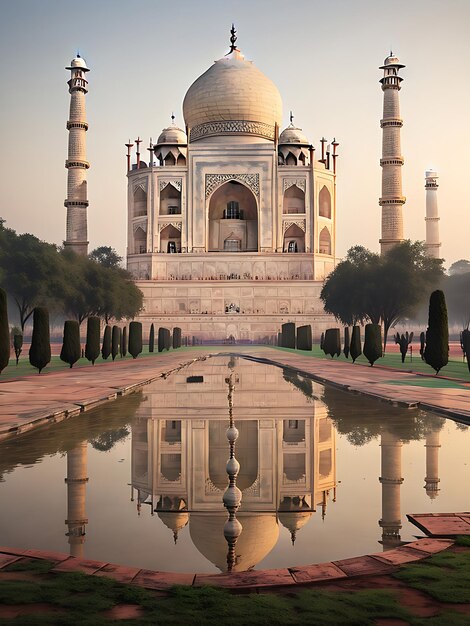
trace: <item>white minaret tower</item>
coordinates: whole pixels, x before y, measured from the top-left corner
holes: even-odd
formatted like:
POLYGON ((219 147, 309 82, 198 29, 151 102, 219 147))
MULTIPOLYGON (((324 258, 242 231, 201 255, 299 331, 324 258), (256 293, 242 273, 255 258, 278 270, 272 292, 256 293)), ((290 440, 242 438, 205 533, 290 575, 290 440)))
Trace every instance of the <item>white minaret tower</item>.
POLYGON ((426 242, 425 244, 427 255, 434 258, 441 258, 440 249, 441 244, 439 240, 439 222, 437 196, 438 182, 437 184, 438 175, 436 171, 429 170, 425 173, 426 205, 426 242))
POLYGON ((69 132, 68 155, 65 166, 68 170, 67 185, 67 198, 64 203, 67 209, 66 228, 66 239, 64 244, 78 254, 87 255, 88 251, 87 228, 87 209, 88 205, 86 172, 89 167, 89 163, 86 159, 86 133, 88 126, 86 119, 86 105, 85 98, 88 82, 85 78, 85 73, 89 71, 83 58, 78 54, 66 69, 71 71, 71 77, 68 83, 71 96, 69 119, 67 123, 67 128, 69 132))
POLYGON ((391 52, 380 68, 384 70, 384 77, 380 80, 384 94, 383 113, 383 118, 380 123, 383 130, 382 155, 380 162, 382 169, 382 194, 379 200, 382 210, 382 221, 380 242, 382 254, 404 239, 402 209, 406 199, 402 194, 402 185, 401 168, 404 162, 401 152, 400 130, 403 124, 400 114, 399 101, 399 93, 402 79, 398 74, 399 70, 405 67, 395 55, 391 52))

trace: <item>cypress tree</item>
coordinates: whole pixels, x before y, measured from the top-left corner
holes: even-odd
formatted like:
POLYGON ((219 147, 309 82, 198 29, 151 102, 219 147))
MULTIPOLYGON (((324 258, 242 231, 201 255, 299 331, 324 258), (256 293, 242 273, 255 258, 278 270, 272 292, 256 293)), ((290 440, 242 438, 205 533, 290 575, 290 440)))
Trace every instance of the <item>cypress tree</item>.
POLYGON ((279 332, 277 334, 277 343, 278 347, 282 347, 282 334, 283 333, 279 332))
POLYGON ((177 349, 181 347, 181 328, 176 326, 173 330, 173 349, 177 349))
POLYGON ((424 360, 424 356, 425 344, 426 340, 425 338, 426 336, 424 331, 423 330, 420 334, 420 355, 422 359, 423 360, 424 360))
POLYGON ((78 321, 72 320, 68 320, 64 322, 63 337, 63 342, 60 355, 60 359, 70 365, 70 369, 78 361, 81 355, 80 330, 78 321))
POLYGON ((405 361, 406 355, 408 351, 409 345, 411 345, 413 338, 414 334, 412 331, 409 335, 407 331, 406 333, 401 335, 398 333, 396 333, 395 338, 395 343, 399 345, 401 354, 402 362, 403 364, 405 361))
POLYGON ((158 331, 158 352, 162 352, 166 347, 165 333, 166 329, 162 327, 160 327, 158 331))
POLYGON ((140 322, 132 321, 129 325, 129 344, 128 349, 130 353, 134 359, 142 352, 142 325, 140 322))
POLYGON ((323 349, 325 354, 329 355, 333 358, 335 355, 339 357, 341 353, 341 347, 340 328, 331 328, 327 329, 324 338, 323 349))
POLYGON ((355 361, 362 353, 361 345, 360 328, 358 325, 353 326, 350 347, 350 353, 354 364, 355 361))
POLYGON ((122 331, 121 353, 121 357, 126 357, 128 349, 128 334, 127 327, 124 327, 122 331))
POLYGON ((350 340, 349 327, 345 327, 344 330, 344 348, 343 352, 347 360, 349 358, 350 348, 350 340))
POLYGON ((367 358, 371 366, 372 366, 377 359, 382 357, 382 343, 381 326, 377 324, 367 324, 365 327, 365 336, 363 352, 365 357, 367 358))
POLYGON ((430 295, 428 327, 426 333, 426 344, 424 352, 424 361, 435 370, 437 375, 442 367, 447 366, 449 349, 448 340, 448 320, 447 311, 444 293, 440 290, 436 290, 430 295))
POLYGON ((467 365, 470 372, 470 330, 466 329, 462 331, 462 338, 461 340, 464 353, 467 360, 467 365))
POLYGON ((20 356, 22 351, 23 341, 23 335, 20 333, 13 335, 13 344, 15 353, 16 361, 16 365, 18 365, 20 356))
POLYGON ((298 327, 297 332, 297 339, 296 341, 297 345, 297 349, 301 350, 310 351, 312 350, 312 330, 310 325, 306 325, 298 327))
POLYGON ((114 361, 116 356, 119 354, 120 342, 119 344, 120 338, 120 329, 117 325, 113 325, 112 329, 111 346, 111 352, 112 360, 114 361))
POLYGON ((325 333, 323 332, 321 333, 320 342, 320 348, 323 352, 324 350, 324 341, 325 333))
POLYGON ((7 297, 6 292, 2 289, 0 289, 0 372, 8 365, 10 354, 10 335, 8 322, 7 301, 7 297))
POLYGON ((172 343, 171 334, 169 329, 165 329, 165 349, 169 351, 172 343))
POLYGON ((85 357, 94 364, 100 353, 100 319, 97 317, 89 317, 87 320, 87 330, 85 350, 85 357))
POLYGON ((105 360, 110 356, 112 348, 111 326, 106 325, 104 330, 102 348, 101 352, 103 360, 105 360))
POLYGON ((295 349, 296 345, 296 332, 295 323, 289 322, 282 324, 282 345, 283 347, 295 349))
POLYGON ((46 365, 50 362, 51 358, 49 315, 47 308, 43 307, 36 307, 33 312, 33 326, 32 339, 29 354, 29 360, 31 365, 39 370, 39 374, 46 365))
POLYGON ((122 327, 119 327, 119 352, 121 359, 123 356, 123 346, 122 348, 123 340, 123 331, 122 327))
POLYGON ((154 324, 152 323, 150 328, 149 339, 149 352, 154 352, 155 336, 154 324))

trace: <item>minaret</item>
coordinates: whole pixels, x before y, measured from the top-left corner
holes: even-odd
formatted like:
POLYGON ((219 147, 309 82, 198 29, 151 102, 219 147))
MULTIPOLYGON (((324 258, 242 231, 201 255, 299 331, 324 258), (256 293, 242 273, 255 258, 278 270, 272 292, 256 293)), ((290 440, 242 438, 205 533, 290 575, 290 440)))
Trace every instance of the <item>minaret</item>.
POLYGON ((440 479, 439 478, 439 458, 440 438, 440 431, 436 428, 429 431, 426 435, 426 470, 425 485, 426 493, 430 499, 434 499, 438 496, 440 479))
POLYGON ((400 489, 404 479, 401 475, 401 459, 402 441, 395 435, 385 431, 381 436, 381 475, 379 479, 382 486, 382 517, 379 521, 379 525, 382 529, 382 541, 383 549, 387 550, 401 544, 400 530, 402 526, 401 519, 400 489))
POLYGON ((70 547, 70 555, 82 558, 85 539, 85 528, 88 521, 85 510, 86 500, 86 488, 88 480, 87 473, 87 441, 83 441, 75 448, 67 452, 67 477, 65 480, 67 487, 67 518, 65 522, 69 528, 67 534, 70 547))
POLYGON ((426 242, 425 244, 427 256, 435 258, 441 258, 440 249, 441 244, 439 240, 439 222, 437 196, 438 182, 437 184, 438 173, 429 169, 425 174, 426 204, 426 242))
POLYGON ((384 94, 383 113, 383 118, 380 123, 383 130, 382 143, 382 156, 380 163, 382 170, 382 193, 379 203, 382 208, 382 217, 381 236, 380 241, 382 254, 404 239, 402 209, 406 199, 402 194, 402 187, 401 168, 404 162, 401 152, 400 130, 403 124, 400 114, 399 101, 399 93, 402 79, 398 74, 399 70, 405 66, 400 63, 398 58, 391 52, 380 68, 384 70, 384 77, 380 80, 384 94))
POLYGON ((85 78, 85 73, 89 71, 83 58, 78 54, 66 69, 71 71, 71 77, 68 83, 71 96, 69 119, 67 123, 67 128, 69 132, 68 155, 65 165, 68 171, 67 182, 67 198, 64 203, 67 209, 65 245, 79 255, 87 255, 88 251, 87 228, 87 209, 88 205, 86 171, 90 166, 86 158, 86 133, 88 126, 86 119, 86 105, 85 98, 88 82, 85 78))

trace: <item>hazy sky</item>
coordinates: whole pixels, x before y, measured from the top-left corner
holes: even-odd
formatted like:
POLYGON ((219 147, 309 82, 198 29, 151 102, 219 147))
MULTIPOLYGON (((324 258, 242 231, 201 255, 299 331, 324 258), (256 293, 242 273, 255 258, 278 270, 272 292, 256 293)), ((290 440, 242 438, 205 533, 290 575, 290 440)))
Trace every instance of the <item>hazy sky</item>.
POLYGON ((405 65, 401 89, 403 171, 405 237, 425 239, 424 169, 434 167, 440 174, 439 202, 442 251, 447 265, 460 258, 470 258, 470 186, 468 182, 470 134, 469 114, 470 0, 321 0, 240 0, 236 2, 180 0, 176 2, 156 0, 0 0, 1 102, 1 215, 17 232, 28 232, 60 244, 65 236, 66 159, 69 73, 65 69, 78 49, 92 70, 89 74, 87 151, 90 163, 88 225, 90 246, 111 245, 124 255, 126 244, 126 188, 125 141, 142 136, 147 147, 149 137, 157 138, 174 109, 178 125, 183 125, 181 103, 190 84, 228 49, 230 22, 237 24, 239 49, 278 85, 284 104, 284 121, 287 126, 289 111, 318 150, 321 136, 340 141, 337 186, 338 231, 337 250, 339 257, 357 242, 379 251, 381 171, 380 167, 382 98, 379 68, 391 47, 405 65))

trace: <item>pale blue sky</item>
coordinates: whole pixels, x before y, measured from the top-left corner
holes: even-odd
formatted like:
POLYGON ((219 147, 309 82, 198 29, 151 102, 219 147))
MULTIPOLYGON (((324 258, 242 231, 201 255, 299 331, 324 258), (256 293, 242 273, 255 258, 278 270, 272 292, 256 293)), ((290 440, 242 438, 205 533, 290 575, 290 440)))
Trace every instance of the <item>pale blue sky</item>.
POLYGON ((442 252, 448 263, 469 256, 470 188, 466 181, 470 140, 469 110, 470 8, 469 0, 397 0, 386 2, 379 0, 299 0, 295 3, 261 0, 230 2, 205 1, 117 0, 81 1, 57 0, 0 0, 1 104, 1 213, 10 227, 60 244, 65 235, 66 153, 67 149, 68 73, 65 69, 78 48, 90 68, 88 101, 89 219, 90 248, 109 243, 124 255, 126 243, 126 210, 125 143, 129 137, 156 138, 173 110, 182 126, 181 102, 189 85, 228 49, 230 22, 237 24, 239 49, 276 83, 283 97, 285 125, 291 108, 297 122, 318 149, 321 136, 340 141, 338 171, 338 255, 343 255, 350 246, 359 242, 377 251, 380 231, 380 170, 382 93, 379 86, 380 66, 391 47, 405 65, 401 102, 404 121, 402 136, 404 195, 405 236, 424 240, 425 216, 424 170, 431 166, 439 171, 442 252))

